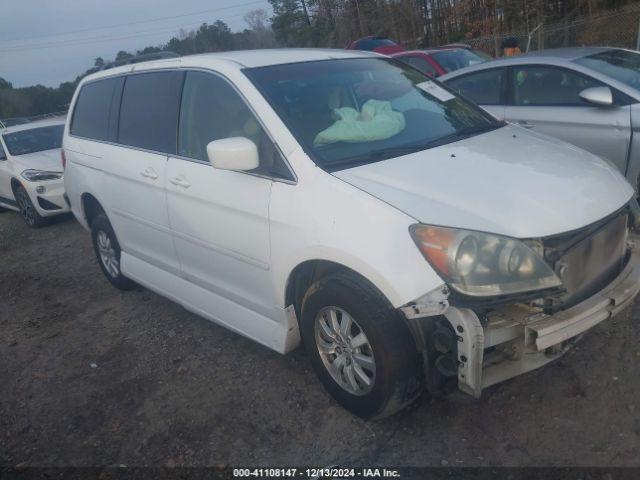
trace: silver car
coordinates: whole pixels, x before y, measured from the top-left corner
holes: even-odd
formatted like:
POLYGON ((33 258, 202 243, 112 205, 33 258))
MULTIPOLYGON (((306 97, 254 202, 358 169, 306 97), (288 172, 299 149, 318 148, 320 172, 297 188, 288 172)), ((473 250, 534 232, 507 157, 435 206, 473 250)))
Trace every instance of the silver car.
POLYGON ((634 133, 640 126, 640 52, 622 49, 602 47, 544 50, 476 65, 444 75, 438 79, 499 118, 531 130, 556 137, 578 146, 612 162, 638 190, 640 176, 640 135, 634 133))

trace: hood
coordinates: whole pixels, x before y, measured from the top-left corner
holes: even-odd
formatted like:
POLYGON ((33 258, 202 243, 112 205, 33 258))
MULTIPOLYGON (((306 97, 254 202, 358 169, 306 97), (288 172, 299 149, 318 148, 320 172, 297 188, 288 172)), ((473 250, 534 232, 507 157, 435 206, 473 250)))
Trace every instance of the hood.
POLYGON ((469 229, 500 234, 518 238, 532 238, 567 232, 586 226, 610 214, 625 205, 634 194, 634 190, 617 170, 593 155, 556 139, 532 133, 519 127, 508 126, 450 144, 396 158, 336 172, 333 175, 401 210, 421 223, 469 229))
POLYGON ((53 149, 51 150, 42 151, 24 155, 12 156, 12 160, 25 169, 37 169, 58 172, 62 172, 63 170, 61 162, 61 156, 60 149, 53 149))

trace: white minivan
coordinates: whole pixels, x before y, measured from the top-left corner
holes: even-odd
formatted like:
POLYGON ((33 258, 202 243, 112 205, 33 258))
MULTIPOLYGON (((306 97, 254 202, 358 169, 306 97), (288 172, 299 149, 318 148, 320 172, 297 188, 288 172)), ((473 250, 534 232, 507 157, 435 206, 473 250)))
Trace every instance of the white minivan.
POLYGON ((582 333, 628 306, 640 290, 639 257, 629 233, 639 212, 633 189, 610 164, 566 143, 505 124, 410 67, 389 58, 362 51, 287 49, 206 54, 120 66, 85 77, 76 90, 64 135, 65 185, 74 215, 91 232, 97 258, 109 282, 122 290, 139 283, 199 314, 283 354, 304 343, 319 379, 340 404, 361 417, 379 417, 398 411, 425 390, 448 393, 457 388, 477 398, 486 387, 548 363, 563 354, 582 333))

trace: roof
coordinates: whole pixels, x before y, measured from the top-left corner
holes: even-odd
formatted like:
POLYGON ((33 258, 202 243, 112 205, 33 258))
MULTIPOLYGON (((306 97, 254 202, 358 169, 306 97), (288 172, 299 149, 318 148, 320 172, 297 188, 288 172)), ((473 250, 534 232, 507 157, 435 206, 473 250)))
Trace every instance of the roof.
POLYGON ((395 53, 391 56, 401 56, 413 54, 420 54, 429 55, 434 53, 438 53, 450 51, 467 50, 461 47, 443 47, 441 48, 431 48, 410 50, 406 50, 401 52, 395 53))
POLYGON ((522 64, 531 62, 540 63, 548 63, 552 64, 557 63, 570 62, 578 58, 603 52, 618 49, 615 47, 572 47, 568 48, 563 48, 534 51, 514 56, 499 58, 461 69, 450 72, 439 78, 445 80, 475 71, 496 67, 522 64))
MULTIPOLYGON (((543 57, 561 59, 571 60, 613 49, 616 47, 567 47, 563 48, 549 49, 533 51, 517 56, 520 57, 543 57)), ((510 58, 516 58, 515 56, 510 58)))
POLYGON ((212 67, 224 62, 227 66, 232 65, 238 69, 245 68, 252 68, 283 64, 335 59, 360 58, 375 57, 380 55, 374 52, 358 50, 334 49, 294 48, 286 49, 271 49, 245 50, 209 53, 191 55, 175 58, 156 60, 111 68, 90 75, 85 79, 90 80, 140 69, 180 66, 186 67, 195 66, 200 66, 204 63, 210 63, 212 67))
POLYGON ((16 125, 2 129, 0 131, 2 134, 11 133, 28 130, 36 128, 49 126, 60 125, 64 125, 66 122, 66 117, 56 117, 39 120, 23 124, 16 125))

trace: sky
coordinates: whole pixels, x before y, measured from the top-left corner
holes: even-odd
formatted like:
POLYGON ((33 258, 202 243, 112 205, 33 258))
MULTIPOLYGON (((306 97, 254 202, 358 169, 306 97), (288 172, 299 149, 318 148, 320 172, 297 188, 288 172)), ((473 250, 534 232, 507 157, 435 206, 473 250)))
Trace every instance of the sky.
POLYGON ((47 86, 57 86, 62 82, 72 80, 92 66, 97 56, 111 61, 119 50, 134 51, 150 45, 162 44, 178 34, 181 28, 187 31, 196 28, 204 22, 211 23, 219 19, 228 24, 233 32, 247 28, 243 15, 254 9, 264 9, 271 15, 272 10, 267 0, 13 0, 0 0, 0 76, 17 87, 39 84, 47 86))

